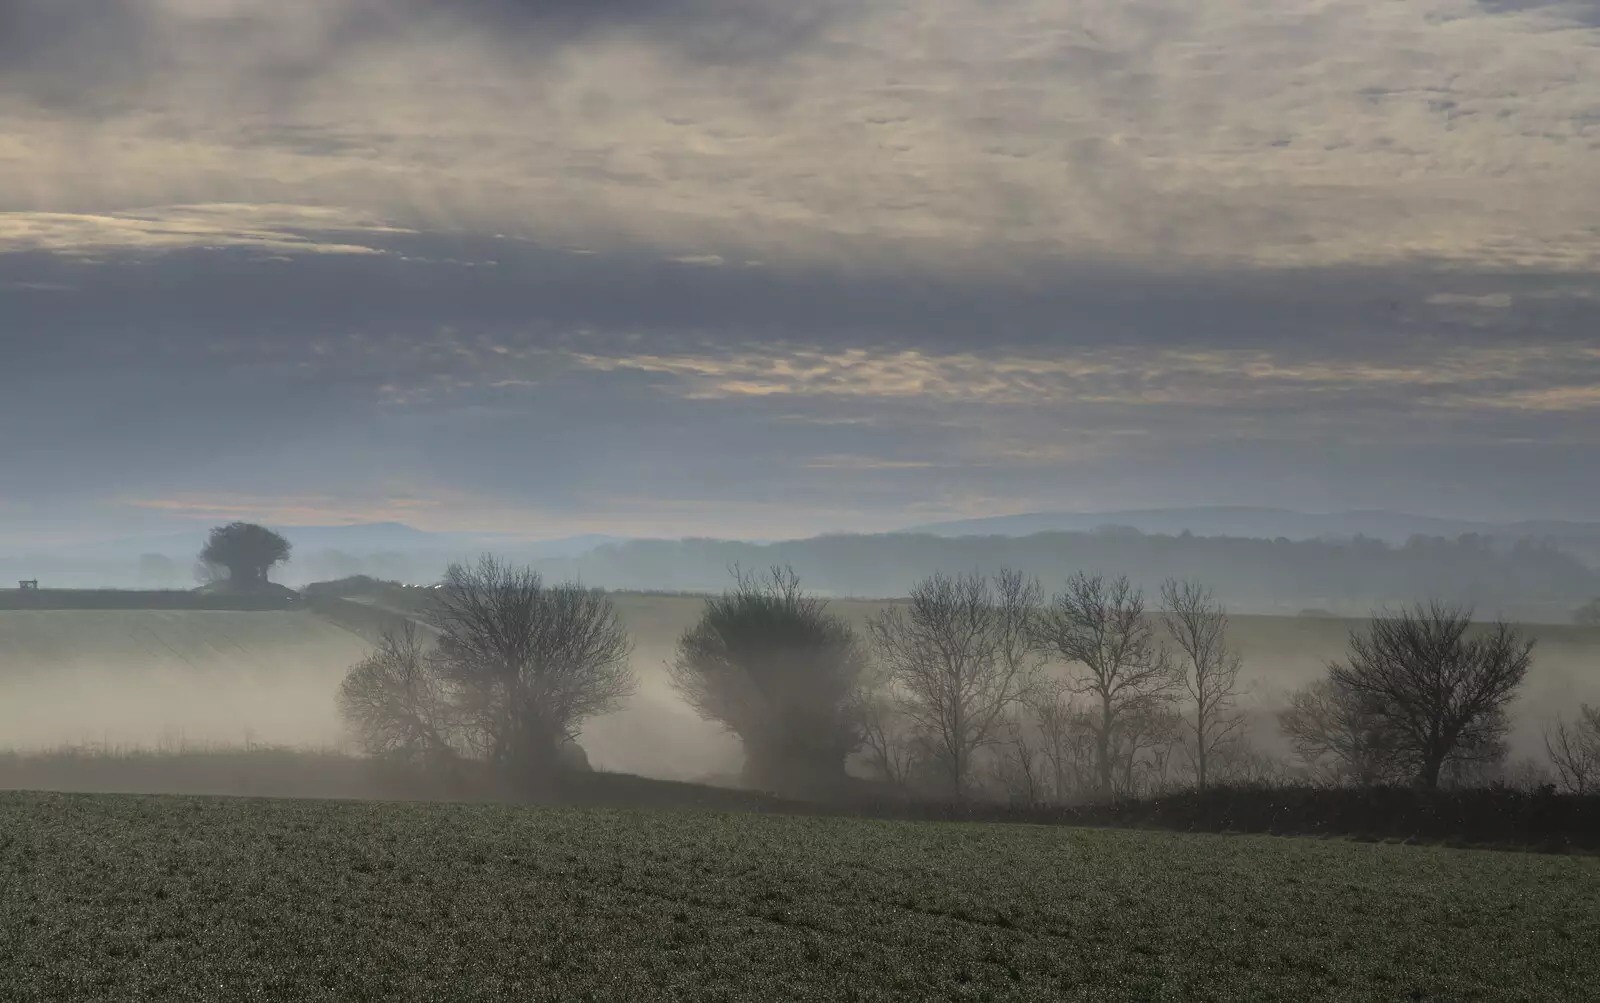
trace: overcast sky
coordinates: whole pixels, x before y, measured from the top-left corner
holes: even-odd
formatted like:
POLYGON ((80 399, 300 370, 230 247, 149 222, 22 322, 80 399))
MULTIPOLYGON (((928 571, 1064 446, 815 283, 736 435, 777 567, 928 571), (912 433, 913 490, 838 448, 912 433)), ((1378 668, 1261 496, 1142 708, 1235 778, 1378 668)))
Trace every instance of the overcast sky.
POLYGON ((400 519, 425 528, 774 536, 1040 509, 1265 503, 1314 510, 1385 507, 1467 518, 1600 518, 1600 4, 1500 0, 240 0, 0 0, 0 538, 110 535, 235 516, 288 524, 400 519))

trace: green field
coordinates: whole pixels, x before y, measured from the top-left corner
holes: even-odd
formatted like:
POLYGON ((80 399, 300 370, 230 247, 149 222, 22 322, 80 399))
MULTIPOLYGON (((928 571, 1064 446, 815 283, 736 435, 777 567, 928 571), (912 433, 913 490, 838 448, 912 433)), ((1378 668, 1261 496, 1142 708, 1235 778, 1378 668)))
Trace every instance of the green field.
POLYGON ((1286 839, 989 825, 873 822, 753 815, 332 802, 0 794, 0 998, 8 1000, 742 999, 1239 1000, 1585 1000, 1600 982, 1600 859, 1286 839))

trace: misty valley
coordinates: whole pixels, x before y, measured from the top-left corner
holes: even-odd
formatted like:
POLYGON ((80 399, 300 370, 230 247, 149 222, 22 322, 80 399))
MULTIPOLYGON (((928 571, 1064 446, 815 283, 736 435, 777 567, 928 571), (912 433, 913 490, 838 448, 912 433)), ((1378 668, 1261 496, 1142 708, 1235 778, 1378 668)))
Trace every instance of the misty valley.
POLYGON ((1600 992, 1600 2, 1553 0, 0 0, 0 1002, 1014 1003, 1595 1003, 1600 992))
MULTIPOLYGON (((1164 578, 1152 597, 1127 577, 1071 572, 1052 588, 1018 570, 927 574, 895 599, 822 598, 789 566, 732 571, 722 592, 610 591, 558 580, 492 554, 450 564, 442 580, 412 585, 361 574, 291 589, 271 581, 294 549, 285 534, 238 522, 211 531, 196 590, 20 589, 0 593, 0 789, 75 793, 0 795, 12 864, 31 877, 0 919, 34 928, 12 961, 33 989, 54 996, 92 991, 126 959, 233 957, 244 943, 188 934, 83 945, 61 926, 86 873, 114 886, 155 881, 159 901, 128 922, 155 935, 206 881, 238 881, 218 841, 268 854, 267 884, 235 893, 213 923, 247 923, 241 910, 295 913, 297 872, 330 887, 317 929, 401 893, 439 895, 428 873, 464 865, 450 936, 478 938, 496 895, 560 893, 599 924, 540 942, 538 959, 496 957, 497 992, 539 985, 598 992, 595 952, 645 952, 606 993, 789 984, 802 993, 817 975, 779 976, 770 952, 845 968, 861 992, 934 993, 949 980, 1017 995, 1087 991, 1121 979, 1133 997, 1172 980, 1241 993, 1375 992, 1399 979, 1441 1000, 1499 985, 1490 959, 1478 970, 1445 964, 1458 931, 1433 933, 1441 955, 1327 954, 1336 932, 1310 919, 1274 943, 1294 963, 1264 970, 1249 937, 1212 945, 1243 967, 1217 982, 1173 925, 1204 896, 1212 909, 1275 910, 1316 869, 1308 892, 1357 910, 1379 908, 1384 885, 1333 891, 1357 867, 1457 866, 1371 853, 1496 853, 1470 880, 1477 909, 1514 893, 1526 865, 1565 889, 1527 921, 1581 937, 1600 893, 1600 675, 1600 627, 1574 602, 1569 625, 1476 620, 1470 606, 1435 598, 1344 619, 1323 608, 1295 615, 1237 614, 1202 580, 1164 578), (1137 865, 1171 886, 1177 913, 1097 919, 1073 905, 1082 882, 1113 882, 1101 894, 1142 895, 1116 876, 1137 865), (105 824, 117 829, 71 877, 13 856, 72 844, 105 824), (1153 830, 1337 838, 1314 852, 1241 842, 1250 836, 1153 835, 1153 830), (1074 880, 1024 893, 980 877, 987 866, 1074 880), (1238 886, 1209 884, 1244 866, 1271 877, 1260 901, 1232 901, 1238 886), (1062 929, 1120 930, 1143 923, 1128 952, 1065 936, 1062 929), (931 970, 903 954, 912 935, 947 946, 931 970), (920 880, 893 869, 913 845, 934 855, 920 880), (455 850, 429 860, 404 840, 436 841, 448 831, 455 850), (736 886, 708 898, 701 881, 725 867, 736 886), (861 909, 902 911, 866 933, 861 909), (127 869, 166 842, 157 871, 127 869), (978 858, 951 857, 974 838, 993 846, 978 858), (176 844, 168 829, 188 810, 192 832, 176 844), (946 903, 927 881, 967 890, 946 903), (70 949, 95 960, 62 966, 70 949), (216 795, 269 802, 201 802, 216 795)), ((359 966, 331 970, 326 947, 299 961, 262 946, 285 993, 331 983, 356 993, 428 993, 469 976, 423 941, 396 953, 414 934, 370 927, 334 937, 359 966)), ((1540 998, 1570 998, 1587 976, 1579 956, 1545 945, 1540 998)), ((1396 915, 1361 935, 1385 937, 1412 921, 1396 915)), ((154 974, 139 984, 164 993, 184 981, 154 974)), ((517 917, 522 930, 546 923, 536 911, 517 917)), ((1495 561, 1507 551, 1462 543, 1495 561)))

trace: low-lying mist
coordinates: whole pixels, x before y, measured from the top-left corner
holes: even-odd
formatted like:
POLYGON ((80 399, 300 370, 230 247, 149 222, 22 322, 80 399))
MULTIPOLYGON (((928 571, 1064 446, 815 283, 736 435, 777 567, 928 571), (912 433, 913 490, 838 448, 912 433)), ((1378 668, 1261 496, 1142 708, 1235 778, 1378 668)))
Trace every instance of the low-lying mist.
MULTIPOLYGON (((353 750, 336 709, 336 692, 347 670, 371 649, 367 641, 309 612, 0 611, 0 749, 35 753, 75 746, 129 753, 138 750, 189 751, 271 746, 328 752, 353 750)), ((666 667, 678 635, 699 613, 703 601, 691 596, 619 596, 616 602, 634 641, 632 660, 638 688, 623 710, 588 721, 579 740, 597 770, 670 780, 713 781, 736 778, 744 763, 739 743, 718 725, 701 720, 670 687, 666 667)), ((1279 758, 1290 752, 1278 731, 1275 715, 1287 692, 1321 675, 1330 659, 1341 658, 1352 621, 1318 618, 1237 617, 1232 630, 1244 656, 1241 703, 1253 747, 1279 758)), ((1512 709, 1511 758, 1542 758, 1544 727, 1582 702, 1600 703, 1600 630, 1539 627, 1534 667, 1512 709)), ((858 625, 883 604, 839 601, 832 607, 858 625)))
MULTIPOLYGON (((350 745, 336 709, 335 694, 347 670, 370 650, 366 641, 309 613, 118 611, 0 612, 0 749, 34 752, 69 747, 174 751, 262 745, 342 751, 350 745)), ((640 645, 633 658, 639 689, 623 711, 590 721, 580 740, 594 768, 688 781, 738 772, 739 746, 716 726, 700 720, 668 687, 664 669, 667 647, 640 645)))

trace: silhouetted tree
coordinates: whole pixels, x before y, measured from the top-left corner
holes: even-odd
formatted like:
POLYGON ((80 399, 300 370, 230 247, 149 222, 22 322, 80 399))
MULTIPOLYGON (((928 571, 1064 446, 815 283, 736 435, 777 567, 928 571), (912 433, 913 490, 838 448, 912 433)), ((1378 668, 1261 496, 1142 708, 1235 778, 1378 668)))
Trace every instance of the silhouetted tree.
POLYGON ((1102 797, 1113 792, 1117 759, 1116 741, 1119 728, 1128 717, 1152 714, 1171 703, 1181 683, 1163 649, 1157 642, 1151 620, 1145 614, 1144 596, 1124 577, 1113 580, 1079 574, 1070 579, 1036 623, 1038 641, 1069 664, 1071 691, 1087 698, 1090 705, 1089 725, 1094 733, 1098 790, 1102 797))
POLYGON ((1037 614, 1040 592, 1038 584, 1013 571, 1002 571, 992 579, 977 574, 952 577, 937 572, 913 588, 908 604, 889 607, 869 621, 869 630, 916 735, 926 744, 928 757, 957 797, 965 791, 975 751, 996 741, 1008 712, 1026 696, 1035 683, 1042 659, 1032 639, 1031 624, 1037 614))
POLYGON ((1546 750, 1562 785, 1567 791, 1577 794, 1590 794, 1600 790, 1600 706, 1582 705, 1574 722, 1558 720, 1553 733, 1547 731, 1545 737, 1546 750))
POLYGON ((790 569, 774 568, 765 577, 735 572, 735 587, 707 601, 700 619, 680 637, 675 660, 669 665, 673 686, 703 718, 719 722, 741 740, 746 756, 746 776, 751 782, 778 791, 809 791, 842 781, 846 757, 863 743, 860 694, 870 661, 849 622, 828 612, 826 601, 803 593, 798 577, 790 569))
POLYGON ((199 558, 202 566, 222 567, 227 570, 230 584, 244 588, 266 584, 270 568, 289 559, 291 545, 284 537, 260 525, 242 522, 236 522, 212 529, 199 558))
POLYGON ((1029 696, 1028 703, 1038 732, 1040 749, 1048 769, 1052 797, 1058 801, 1065 801, 1097 788, 1094 733, 1090 723, 1090 715, 1063 680, 1052 680, 1049 685, 1041 685, 1029 696))
POLYGON ((619 709, 635 687, 629 660, 632 645, 607 595, 572 583, 548 587, 533 570, 512 567, 487 554, 473 565, 452 564, 423 617, 439 635, 431 662, 448 691, 466 748, 498 770, 517 779, 536 779, 558 763, 561 747, 577 738, 586 719, 619 709))
POLYGON ((1502 737, 1507 726, 1504 711, 1528 672, 1534 641, 1502 621, 1478 636, 1468 636, 1472 621, 1470 609, 1437 602, 1375 616, 1368 630, 1352 632, 1348 662, 1329 666, 1332 680, 1372 705, 1371 709, 1396 737, 1400 749, 1414 757, 1420 787, 1437 788, 1442 768, 1449 761, 1503 753, 1502 737))
POLYGON ((867 765, 880 780, 902 787, 909 783, 921 759, 927 758, 925 743, 914 723, 904 711, 901 698, 886 684, 868 684, 858 692, 856 715, 861 724, 862 752, 867 765))
POLYGON ((1168 580, 1162 585, 1162 621, 1180 656, 1178 668, 1191 701, 1191 713, 1185 722, 1189 734, 1187 748, 1195 766, 1197 786, 1203 791, 1209 781, 1211 761, 1223 744, 1237 737, 1244 720, 1235 710, 1241 661, 1240 654, 1229 646, 1227 613, 1208 588, 1192 581, 1168 580))
POLYGON ((1290 693, 1288 704, 1278 714, 1280 728, 1303 765, 1315 771, 1331 771, 1334 778, 1366 786, 1390 782, 1411 771, 1412 766, 1387 718, 1378 713, 1375 698, 1356 692, 1327 676, 1290 693))
POLYGON ((415 624, 407 620, 399 630, 385 634, 376 650, 352 668, 343 681, 337 698, 340 714, 367 755, 397 760, 415 765, 453 760, 460 751, 460 723, 450 690, 415 624))

